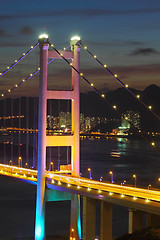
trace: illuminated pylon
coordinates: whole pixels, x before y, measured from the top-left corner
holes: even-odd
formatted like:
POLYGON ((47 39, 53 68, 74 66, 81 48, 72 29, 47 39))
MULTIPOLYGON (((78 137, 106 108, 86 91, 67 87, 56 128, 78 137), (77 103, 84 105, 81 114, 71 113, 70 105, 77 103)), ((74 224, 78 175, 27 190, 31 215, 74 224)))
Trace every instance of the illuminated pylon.
MULTIPOLYGON (((69 91, 56 91, 47 89, 47 66, 48 58, 63 59, 62 56, 66 59, 70 59, 72 61, 71 66, 75 67, 79 72, 80 45, 79 47, 78 42, 81 40, 76 37, 71 39, 71 51, 60 50, 59 53, 53 49, 54 50, 48 50, 49 43, 48 42, 48 35, 41 35, 39 39, 40 55, 40 68, 39 91, 39 104, 38 127, 38 162, 37 187, 36 210, 35 237, 36 240, 45 240, 45 180, 46 158, 46 147, 65 146, 71 146, 71 156, 72 176, 79 176, 79 169, 80 155, 79 151, 80 147, 79 140, 79 133, 80 117, 79 110, 80 112, 79 99, 79 75, 72 67, 72 89, 69 91), (72 114, 72 134, 68 136, 46 136, 46 126, 47 104, 47 99, 56 99, 71 100, 72 102, 71 106, 72 114)), ((74 206, 72 210, 73 216, 77 216, 76 223, 75 228, 74 226, 76 239, 80 238, 81 232, 82 231, 78 230, 78 224, 80 229, 79 218, 80 214, 79 205, 79 199, 76 195, 76 202, 74 201, 74 206)))
POLYGON ((47 93, 47 72, 48 50, 48 36, 45 36, 41 37, 41 35, 39 40, 40 54, 40 68, 39 89, 39 103, 38 124, 38 159, 37 166, 38 170, 37 177, 37 186, 36 207, 36 211, 35 232, 35 239, 38 240, 44 240, 45 238, 45 180, 46 158, 46 113, 47 107, 46 109, 47 93))

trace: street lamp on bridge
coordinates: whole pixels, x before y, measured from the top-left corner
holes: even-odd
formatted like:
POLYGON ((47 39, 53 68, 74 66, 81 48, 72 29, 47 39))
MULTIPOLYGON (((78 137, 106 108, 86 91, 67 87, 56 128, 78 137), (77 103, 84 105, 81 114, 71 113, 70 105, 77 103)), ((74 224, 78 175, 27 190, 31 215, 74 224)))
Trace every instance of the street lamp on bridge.
POLYGON ((90 173, 90 179, 92 179, 91 170, 91 168, 88 168, 88 170, 90 173))
POLYGON ((22 167, 22 157, 20 155, 18 158, 18 166, 19 168, 22 167))
POLYGON ((13 165, 13 163, 11 159, 9 162, 9 165, 13 165))
POLYGON ((48 170, 53 171, 53 162, 50 162, 50 169, 48 170))
POLYGON ((135 188, 136 186, 136 174, 133 174, 133 178, 135 179, 135 188))
POLYGON ((109 173, 111 176, 111 183, 114 183, 113 176, 113 172, 111 171, 109 171, 109 173))
POLYGON ((100 180, 101 183, 103 179, 103 178, 101 175, 100 180))

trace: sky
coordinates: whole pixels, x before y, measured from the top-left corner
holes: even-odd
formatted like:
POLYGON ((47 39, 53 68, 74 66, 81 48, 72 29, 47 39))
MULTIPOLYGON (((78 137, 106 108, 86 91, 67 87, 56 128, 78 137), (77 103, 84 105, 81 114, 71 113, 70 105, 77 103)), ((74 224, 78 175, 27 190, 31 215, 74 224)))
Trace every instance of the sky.
MULTIPOLYGON (((46 32, 49 36, 51 43, 54 43, 55 47, 59 49, 68 45, 72 36, 76 35, 80 36, 83 44, 105 64, 106 64, 112 72, 117 74, 120 79, 131 87, 141 90, 151 84, 155 84, 160 86, 160 11, 160 0, 154 0, 91 0, 80 1, 70 0, 61 0, 57 1, 49 0, 42 1, 34 0, 21 1, 21 0, 9 1, 1 1, 0 14, 0 71, 5 70, 7 64, 11 64, 15 58, 20 57, 22 53, 37 42, 40 34, 46 32)), ((89 77, 97 80, 100 88, 114 88, 110 82, 105 82, 105 76, 103 72, 97 71, 98 65, 89 65, 89 60, 84 59, 86 55, 82 56, 81 67, 90 73, 89 77)), ((3 87, 6 84, 2 83, 3 87)))

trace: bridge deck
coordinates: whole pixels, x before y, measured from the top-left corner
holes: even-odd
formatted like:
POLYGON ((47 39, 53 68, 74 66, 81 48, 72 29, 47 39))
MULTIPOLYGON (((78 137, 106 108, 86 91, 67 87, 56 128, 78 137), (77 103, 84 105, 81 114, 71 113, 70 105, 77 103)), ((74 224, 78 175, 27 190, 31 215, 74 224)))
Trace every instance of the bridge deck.
MULTIPOLYGON (((46 184, 48 188, 55 189, 62 191, 68 192, 99 199, 102 199, 116 204, 138 209, 158 214, 160 215, 160 190, 151 190, 135 187, 124 186, 116 184, 112 184, 93 180, 85 178, 72 177, 71 175, 64 172, 54 173, 56 172, 46 171, 46 184), (148 210, 146 210, 146 206, 150 206, 149 207, 148 210)), ((30 169, 24 168, 20 168, 15 166, 0 164, 0 174, 25 180, 35 184, 37 180, 37 170, 30 169)))

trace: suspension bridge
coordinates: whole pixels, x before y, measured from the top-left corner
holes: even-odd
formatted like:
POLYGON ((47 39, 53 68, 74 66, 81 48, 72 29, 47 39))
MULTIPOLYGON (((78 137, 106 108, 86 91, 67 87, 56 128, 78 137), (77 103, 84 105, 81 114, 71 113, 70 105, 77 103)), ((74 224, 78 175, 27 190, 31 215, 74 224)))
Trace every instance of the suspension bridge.
MULTIPOLYGON (((105 71, 119 83, 146 109, 159 119, 159 116, 136 95, 118 78, 117 74, 112 73, 105 64, 104 64, 83 45, 79 37, 73 37, 69 46, 62 50, 57 50, 54 45, 50 43, 48 36, 44 34, 40 36, 39 41, 10 66, 4 71, 0 73, 0 79, 7 76, 7 74, 39 46, 40 52, 40 64, 38 68, 20 81, 1 93, 2 100, 4 105, 3 115, 0 119, 3 123, 2 133, 4 142, 7 143, 7 135, 5 131, 10 132, 11 150, 11 161, 7 159, 6 152, 7 144, 4 145, 4 161, 0 165, 0 174, 3 175, 20 179, 29 183, 37 185, 36 208, 35 233, 35 239, 40 240, 46 238, 45 233, 45 201, 71 200, 70 240, 80 239, 87 240, 91 240, 95 239, 96 229, 95 223, 96 215, 96 201, 100 202, 100 239, 112 240, 112 204, 123 206, 129 209, 129 234, 134 231, 143 227, 143 215, 147 215, 147 226, 153 226, 159 222, 160 218, 160 201, 159 190, 155 190, 135 187, 112 183, 108 183, 87 178, 80 176, 80 89, 79 84, 80 78, 86 82, 91 88, 95 92, 116 111, 120 114, 122 118, 129 122, 132 126, 155 150, 160 151, 157 145, 152 141, 127 118, 120 110, 117 106, 112 104, 106 95, 97 89, 80 70, 80 48, 84 49, 105 71), (10 115, 6 109, 7 101, 3 100, 6 97, 38 74, 39 72, 39 99, 34 98, 34 103, 31 107, 34 113, 31 120, 27 119, 25 123, 26 128, 21 127, 24 116, 21 105, 22 105, 21 98, 14 100, 10 98, 10 115), (46 121, 49 108, 51 116, 53 109, 51 102, 48 106, 46 102, 54 100, 60 100, 71 101, 69 108, 71 112, 71 128, 69 132, 60 132, 56 133, 50 129, 46 129, 46 121), (56 59, 62 60, 68 65, 72 72, 71 90, 48 90, 48 66, 56 59), (67 164, 60 165, 60 147, 67 147, 67 164), (53 166, 51 147, 58 147, 58 164, 53 166), (32 146, 33 150, 32 161, 29 160, 29 146, 30 136, 22 135, 25 133, 33 133, 32 146), (18 165, 14 159, 14 144, 18 146, 18 165), (22 146, 25 145, 26 150, 25 161, 22 165, 22 146), (81 217, 80 210, 80 196, 83 197, 83 217, 81 217), (47 147, 49 150, 50 159, 47 163, 47 147), (33 123, 31 128, 29 128, 29 121, 33 123), (19 125, 14 128, 14 121, 19 125), (11 126, 7 127, 9 119, 11 126), (38 114, 38 122, 36 118, 38 114)), ((25 105, 29 115, 29 103, 26 99, 25 105)))

